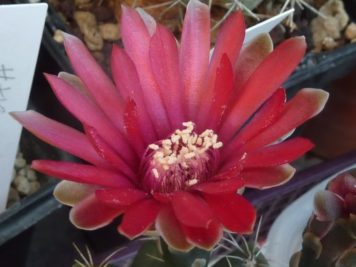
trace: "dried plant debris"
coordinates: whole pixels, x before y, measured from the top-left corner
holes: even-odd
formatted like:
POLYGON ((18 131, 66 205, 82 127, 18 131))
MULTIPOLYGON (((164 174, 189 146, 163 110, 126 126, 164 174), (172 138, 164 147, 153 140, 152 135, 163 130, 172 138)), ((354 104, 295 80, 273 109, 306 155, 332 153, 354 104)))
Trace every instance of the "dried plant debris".
POLYGON ((30 168, 30 166, 24 158, 20 151, 17 155, 15 162, 13 173, 12 181, 9 193, 7 207, 11 206, 22 198, 31 195, 39 189, 41 185, 39 181, 35 171, 30 168))

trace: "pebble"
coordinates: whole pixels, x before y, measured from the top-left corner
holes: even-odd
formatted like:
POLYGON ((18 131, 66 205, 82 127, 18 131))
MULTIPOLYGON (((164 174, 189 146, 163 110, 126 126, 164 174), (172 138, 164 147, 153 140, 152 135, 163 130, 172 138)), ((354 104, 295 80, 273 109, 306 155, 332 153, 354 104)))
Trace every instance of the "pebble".
POLYGON ((17 189, 19 193, 21 193, 25 195, 29 195, 31 191, 31 187, 30 183, 25 177, 21 176, 19 176, 19 180, 17 181, 19 181, 16 187, 16 189, 17 189))
POLYGON ((16 158, 15 163, 15 167, 18 168, 22 168, 26 166, 26 162, 25 159, 22 158, 22 156, 18 158, 16 158))
POLYGON ((118 24, 112 23, 107 23, 99 25, 99 28, 100 34, 103 39, 107 41, 115 41, 119 40, 120 37, 118 24))
POLYGON ((54 33, 53 38, 57 43, 62 43, 64 42, 64 38, 61 30, 57 29, 54 33))
POLYGON ((84 36, 84 40, 88 48, 93 51, 98 51, 102 49, 104 44, 103 38, 101 36, 98 28, 96 19, 93 13, 85 11, 76 11, 74 14, 74 18, 79 27, 79 28, 81 32, 84 36))
POLYGON ((350 23, 347 27, 345 31, 345 36, 348 40, 352 40, 356 39, 356 24, 354 23, 350 23))
POLYGON ((34 192, 38 191, 41 185, 38 179, 35 171, 31 169, 30 165, 28 165, 26 161, 23 157, 22 153, 18 153, 16 158, 13 172, 12 177, 12 181, 9 193, 7 207, 11 206, 22 198, 34 193, 34 192))

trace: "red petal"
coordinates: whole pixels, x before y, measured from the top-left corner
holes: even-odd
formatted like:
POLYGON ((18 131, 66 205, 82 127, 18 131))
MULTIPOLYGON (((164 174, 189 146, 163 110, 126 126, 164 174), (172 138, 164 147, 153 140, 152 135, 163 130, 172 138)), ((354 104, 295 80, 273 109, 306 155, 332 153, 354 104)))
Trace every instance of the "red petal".
POLYGON ((173 209, 179 221, 186 226, 203 228, 207 228, 214 218, 211 211, 209 207, 203 199, 190 193, 181 191, 183 192, 176 192, 173 197, 172 204, 173 209))
POLYGON ((107 189, 102 189, 96 190, 95 194, 99 201, 105 204, 114 208, 118 208, 120 207, 132 205, 134 203, 145 198, 147 194, 142 191, 132 188, 127 188, 109 189, 105 188, 107 189))
POLYGON ((241 172, 240 176, 244 179, 245 185, 247 187, 261 189, 267 189, 273 187, 278 186, 287 182, 292 178, 295 172, 294 168, 288 164, 283 165, 274 167, 260 168, 245 169, 241 172))
POLYGON ((188 3, 184 22, 181 40, 180 55, 179 61, 180 65, 180 75, 183 82, 187 112, 189 120, 194 120, 198 110, 201 94, 203 93, 209 60, 210 40, 210 14, 208 6, 197 0, 193 0, 188 3))
POLYGON ((162 90, 162 95, 165 105, 167 108, 167 112, 173 127, 178 128, 184 120, 183 116, 182 87, 179 74, 178 53, 177 42, 173 35, 164 27, 159 24, 155 33, 152 37, 150 45, 150 51, 149 51, 151 66, 153 72, 156 80, 162 90))
POLYGON ((29 110, 24 112, 11 112, 11 115, 25 127, 29 131, 42 140, 69 153, 98 166, 107 166, 108 164, 99 157, 84 134, 76 130, 65 125, 50 119, 34 111, 29 110))
POLYGON ((243 168, 243 166, 242 162, 238 161, 238 162, 226 170, 221 171, 212 178, 214 180, 225 180, 230 179, 237 178, 239 174, 243 168))
POLYGON ((322 90, 316 89, 303 89, 298 92, 294 98, 288 102, 280 117, 277 121, 267 128, 254 138, 247 143, 243 148, 247 151, 261 147, 271 143, 275 141, 282 136, 288 133, 295 128, 300 125, 308 119, 318 114, 323 108, 328 98, 328 93, 322 90))
POLYGON ((226 54, 233 66, 238 58, 243 42, 245 35, 245 27, 244 18, 242 12, 233 12, 225 21, 218 34, 217 39, 212 58, 210 65, 210 73, 213 74, 221 60, 223 55, 226 54))
POLYGON ((147 144, 149 144, 156 140, 156 135, 150 118, 144 103, 143 93, 136 68, 134 64, 125 51, 115 45, 114 45, 112 49, 111 62, 111 68, 114 81, 120 92, 125 99, 132 98, 137 104, 137 109, 139 121, 140 128, 143 134, 143 137, 147 144))
MULTIPOLYGON (((207 80, 208 78, 207 87, 202 95, 202 96, 209 101, 212 99, 214 94, 216 95, 216 90, 224 90, 225 87, 216 88, 216 84, 217 74, 217 69, 221 67, 222 62, 227 60, 224 60, 223 58, 225 54, 233 68, 240 52, 241 47, 244 39, 245 33, 245 26, 243 17, 242 12, 233 12, 226 20, 220 30, 217 39, 216 44, 214 49, 209 67, 207 80)), ((201 129, 205 130, 204 125, 205 127, 206 120, 211 114, 207 114, 210 110, 210 105, 206 105, 207 101, 203 100, 200 105, 199 117, 197 119, 203 121, 199 121, 198 126, 202 125, 201 129)), ((227 88, 227 90, 231 88, 227 88)))
POLYGON ((223 230, 221 224, 216 221, 213 221, 213 222, 209 224, 208 228, 195 228, 182 225, 183 231, 188 241, 189 242, 195 246, 206 250, 210 250, 218 243, 222 236, 223 232, 223 230))
POLYGON ((170 204, 173 199, 173 193, 161 193, 155 192, 152 194, 154 198, 155 199, 160 202, 166 204, 170 204))
POLYGON ((231 143, 224 147, 224 159, 228 158, 231 154, 241 147, 241 146, 252 138, 259 134, 261 131, 265 129, 278 119, 278 118, 284 108, 286 97, 284 89, 278 89, 273 95, 262 107, 253 117, 246 126, 240 130, 231 143))
POLYGON ((287 78, 292 72, 300 61, 305 53, 306 45, 304 37, 299 37, 297 38, 292 38, 282 43, 262 62, 254 72, 241 90, 242 91, 230 112, 227 116, 222 128, 220 137, 224 140, 229 140, 235 133, 261 105, 265 101, 266 101, 287 78))
POLYGON ((149 52, 150 36, 147 28, 139 14, 135 10, 122 6, 121 27, 121 33, 125 49, 128 54, 134 63, 137 69, 143 91, 145 105, 152 119, 152 122, 160 136, 158 137, 162 137, 170 132, 170 125, 161 96, 161 92, 152 72, 149 56, 149 52))
POLYGON ((69 217, 71 222, 78 228, 88 230, 94 230, 105 226, 109 224, 113 219, 117 217, 122 213, 122 209, 120 208, 113 209, 101 203, 96 199, 95 194, 92 194, 77 204, 71 209, 69 217))
POLYGON ((233 85, 233 70, 229 59, 225 53, 222 57, 219 67, 216 71, 216 77, 214 89, 211 93, 207 92, 206 95, 206 101, 201 107, 199 114, 199 118, 200 118, 205 122, 202 122, 204 126, 201 130, 208 128, 215 130, 220 123, 224 114, 226 110, 227 104, 231 98, 233 85))
POLYGON ((113 167, 117 170, 121 172, 125 175, 132 178, 136 176, 135 175, 132 170, 117 154, 101 137, 96 130, 92 127, 84 125, 84 128, 88 138, 98 154, 109 163, 113 167))
POLYGON ((121 224, 118 229, 120 233, 131 239, 135 238, 145 232, 154 222, 162 206, 156 201, 152 199, 147 199, 139 202, 131 206, 126 210, 121 224))
POLYGON ((188 251, 193 247, 186 240, 185 235, 180 224, 175 215, 172 208, 170 206, 166 206, 162 208, 156 220, 156 226, 155 224, 157 230, 165 241, 171 247, 177 250, 182 251, 188 251))
POLYGON ((238 95, 240 90, 259 65, 266 57, 270 53, 273 51, 273 43, 271 37, 267 34, 261 34, 248 43, 247 45, 243 47, 239 57, 235 66, 235 91, 238 95))
POLYGON ((118 131, 105 115, 92 100, 82 93, 74 88, 64 81, 53 75, 45 75, 58 99, 70 112, 82 122, 93 127, 98 131, 108 144, 112 146, 118 154, 130 162, 133 160, 133 155, 132 151, 118 131))
POLYGON ((128 187, 132 186, 132 185, 127 178, 117 173, 90 165, 81 164, 77 163, 61 161, 41 160, 36 160, 32 162, 31 167, 36 170, 50 176, 54 176, 62 179, 81 183, 97 185, 109 187, 128 187))
POLYGON ((64 180, 58 183, 53 191, 53 195, 56 199, 56 200, 65 205, 72 206, 73 206, 81 201, 93 193, 94 193, 97 188, 96 186, 85 184, 78 183, 64 180))
POLYGON ((296 137, 280 143, 262 148, 252 152, 248 152, 244 160, 244 164, 245 168, 256 167, 264 167, 275 166, 290 162, 298 158, 314 147, 313 143, 307 139, 299 137, 296 137))
POLYGON ((226 180, 215 182, 207 182, 199 184, 193 187, 194 190, 196 190, 209 194, 215 194, 230 193, 234 193, 240 188, 244 186, 244 181, 240 178, 232 178, 226 180))
POLYGON ((222 195, 204 194, 204 198, 206 199, 214 214, 217 218, 227 230, 237 233, 242 234, 250 234, 253 230, 256 218, 256 212, 253 206, 245 199, 241 196, 237 194, 226 194, 222 195))
POLYGON ((123 109, 122 108, 122 100, 115 87, 99 65, 86 48, 84 44, 76 37, 68 34, 64 34, 64 45, 68 56, 74 69, 89 91, 106 115, 110 118, 112 123, 120 129, 122 129, 122 121, 121 121, 123 109))

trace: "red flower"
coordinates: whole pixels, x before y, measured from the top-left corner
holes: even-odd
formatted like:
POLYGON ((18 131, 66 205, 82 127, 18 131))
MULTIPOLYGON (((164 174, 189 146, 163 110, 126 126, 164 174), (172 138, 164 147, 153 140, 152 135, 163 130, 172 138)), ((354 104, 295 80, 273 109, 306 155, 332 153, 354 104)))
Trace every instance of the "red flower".
POLYGON ((215 49, 210 57, 210 21, 208 7, 196 0, 191 0, 188 6, 180 46, 166 28, 158 24, 147 14, 123 7, 121 26, 121 32, 125 50, 113 46, 111 66, 114 83, 107 77, 79 40, 73 36, 65 35, 65 48, 78 77, 63 73, 58 76, 46 75, 54 92, 63 105, 83 124, 85 134, 31 111, 13 113, 14 117, 26 128, 43 140, 84 160, 86 164, 40 160, 34 161, 32 167, 38 171, 66 180, 58 184, 54 193, 59 202, 73 206, 69 218, 77 227, 90 230, 105 226, 116 217, 123 215, 122 222, 118 228, 119 232, 132 239, 150 230, 156 230, 172 246, 181 250, 188 250, 193 246, 209 249, 218 242, 224 229, 243 234, 252 232, 256 216, 254 207, 238 193, 245 187, 264 189, 284 183, 291 178, 295 170, 288 163, 312 148, 311 142, 302 138, 293 138, 281 143, 281 137, 285 136, 306 120, 320 112, 327 100, 327 92, 314 89, 303 89, 289 102, 285 104, 285 90, 278 88, 295 68, 305 52, 305 38, 295 38, 285 41, 272 52, 272 45, 268 35, 260 36, 247 46, 243 46, 245 27, 241 13, 234 13, 229 17, 219 33, 215 49))

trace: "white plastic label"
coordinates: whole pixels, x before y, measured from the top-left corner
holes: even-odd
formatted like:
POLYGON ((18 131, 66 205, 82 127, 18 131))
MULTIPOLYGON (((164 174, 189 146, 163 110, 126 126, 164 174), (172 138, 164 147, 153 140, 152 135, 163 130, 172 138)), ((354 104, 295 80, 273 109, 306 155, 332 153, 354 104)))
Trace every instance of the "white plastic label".
POLYGON ((47 9, 47 4, 42 3, 38 4, 0 5, 0 212, 5 210, 9 190, 12 176, 13 168, 21 132, 21 126, 7 113, 11 111, 21 111, 26 109, 41 41, 47 9))
POLYGON ((258 24, 247 29, 246 32, 244 43, 245 44, 247 43, 262 33, 268 33, 275 27, 290 15, 294 12, 294 9, 290 9, 280 14, 262 22, 258 24))

